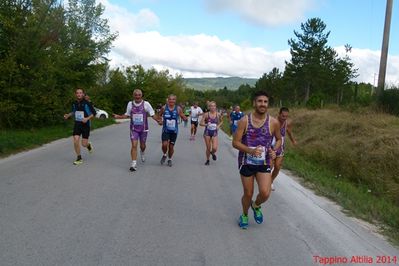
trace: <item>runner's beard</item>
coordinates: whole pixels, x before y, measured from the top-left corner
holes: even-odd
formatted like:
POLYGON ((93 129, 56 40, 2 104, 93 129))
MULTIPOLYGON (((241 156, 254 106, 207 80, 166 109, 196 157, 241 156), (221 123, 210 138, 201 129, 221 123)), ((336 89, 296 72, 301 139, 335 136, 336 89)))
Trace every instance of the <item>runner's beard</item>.
POLYGON ((267 107, 265 106, 259 106, 261 107, 257 107, 255 111, 259 114, 265 114, 267 111, 267 107))

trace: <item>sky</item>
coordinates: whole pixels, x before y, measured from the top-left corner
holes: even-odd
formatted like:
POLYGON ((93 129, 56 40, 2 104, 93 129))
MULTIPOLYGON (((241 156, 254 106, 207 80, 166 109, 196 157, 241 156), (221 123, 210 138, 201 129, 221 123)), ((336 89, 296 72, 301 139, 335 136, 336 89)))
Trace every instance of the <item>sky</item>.
MULTIPOLYGON (((104 17, 108 19, 112 31, 119 34, 113 45, 109 58, 113 68, 140 64, 147 68, 153 67, 159 70, 167 69, 173 74, 181 74, 185 77, 205 77, 232 76, 258 78, 276 67, 283 71, 285 66, 285 62, 290 60, 288 40, 295 37, 294 31, 300 31, 301 24, 311 18, 318 17, 324 21, 330 34, 328 45, 335 48, 342 57, 345 53, 344 44, 352 45, 350 57, 358 71, 359 76, 355 80, 359 82, 367 82, 377 86, 381 46, 386 6, 386 0, 213 0, 96 0, 105 7, 104 17)), ((398 1, 394 1, 391 25, 388 63, 386 79, 387 85, 399 85, 399 8, 398 1)))

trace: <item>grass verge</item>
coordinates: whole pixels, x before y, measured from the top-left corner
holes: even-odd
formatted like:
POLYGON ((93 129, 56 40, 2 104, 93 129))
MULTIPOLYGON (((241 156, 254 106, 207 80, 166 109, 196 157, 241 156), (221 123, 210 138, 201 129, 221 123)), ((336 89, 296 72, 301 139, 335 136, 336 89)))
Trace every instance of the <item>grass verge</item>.
POLYGON ((311 188, 318 194, 326 197, 336 202, 344 208, 344 212, 354 217, 362 219, 378 226, 383 234, 387 236, 394 244, 399 245, 399 208, 389 200, 371 194, 369 189, 364 185, 356 185, 334 173, 328 169, 299 154, 294 150, 290 149, 286 154, 284 163, 284 167, 303 179, 306 186, 311 188))
MULTIPOLYGON (((0 130, 0 158, 1 158, 17 153, 21 151, 28 150, 37 147, 55 140, 71 136, 73 127, 73 121, 69 120, 63 123, 63 124, 36 129, 22 130, 0 130)), ((97 119, 92 122, 92 130, 110 125, 116 122, 112 119, 107 119, 103 120, 97 119)))

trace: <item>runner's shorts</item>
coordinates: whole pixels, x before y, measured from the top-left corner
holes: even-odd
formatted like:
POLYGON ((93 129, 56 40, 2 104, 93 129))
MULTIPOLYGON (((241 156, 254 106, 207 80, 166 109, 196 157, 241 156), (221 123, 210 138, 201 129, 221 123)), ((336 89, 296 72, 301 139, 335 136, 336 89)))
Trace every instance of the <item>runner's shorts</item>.
POLYGON ((240 174, 243 176, 248 177, 256 175, 256 173, 260 172, 261 173, 271 173, 271 167, 268 165, 249 165, 245 164, 247 165, 242 165, 240 168, 240 174))
POLYGON ((177 137, 177 133, 174 133, 162 132, 162 137, 161 135, 162 142, 167 141, 169 141, 171 145, 172 144, 174 145, 176 141, 177 137))
POLYGON ((75 122, 73 130, 73 136, 77 135, 79 136, 81 135, 83 139, 88 139, 90 135, 90 126, 87 122, 86 124, 79 122, 75 122))

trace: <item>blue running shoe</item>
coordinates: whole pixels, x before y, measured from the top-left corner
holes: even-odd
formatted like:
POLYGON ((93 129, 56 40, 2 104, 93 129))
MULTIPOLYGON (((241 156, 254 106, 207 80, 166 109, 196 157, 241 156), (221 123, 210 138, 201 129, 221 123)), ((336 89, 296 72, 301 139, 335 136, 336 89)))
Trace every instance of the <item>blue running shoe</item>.
POLYGON ((239 219, 238 224, 241 229, 247 229, 248 227, 248 216, 243 214, 239 217, 239 219))
POLYGON ((254 208, 253 205, 254 202, 252 202, 251 205, 251 209, 253 210, 254 214, 254 218, 257 224, 259 224, 263 223, 263 216, 260 205, 258 208, 254 208))

